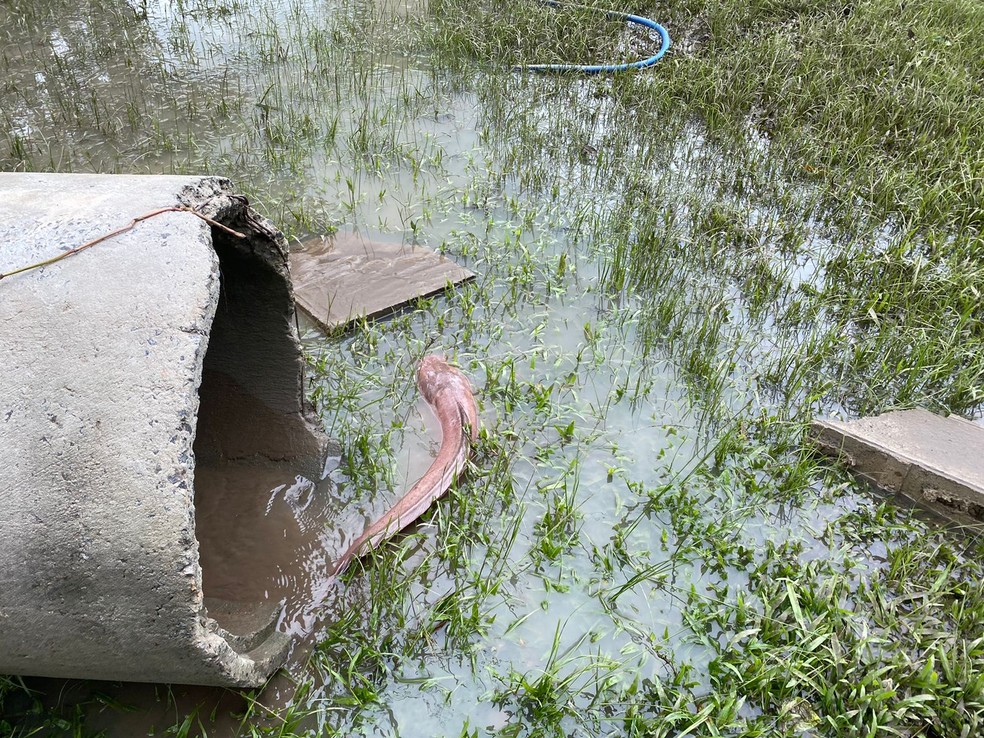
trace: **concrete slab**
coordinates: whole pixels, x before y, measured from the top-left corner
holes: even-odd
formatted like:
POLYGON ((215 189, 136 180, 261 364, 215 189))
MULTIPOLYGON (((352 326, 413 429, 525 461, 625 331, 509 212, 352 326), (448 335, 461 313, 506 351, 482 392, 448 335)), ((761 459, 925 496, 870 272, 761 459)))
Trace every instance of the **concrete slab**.
POLYGON ((214 177, 0 174, 0 274, 61 254, 159 208, 185 206, 246 235, 238 239, 186 212, 166 212, 72 257, 0 280, 0 595, 0 672, 27 675, 236 686, 259 686, 284 658, 290 639, 270 626, 276 620, 265 603, 206 604, 196 531, 195 500, 209 491, 196 484, 196 463, 255 457, 303 462, 319 469, 327 440, 311 422, 303 397, 302 360, 296 332, 284 236, 252 210, 227 179, 214 177))
POLYGON ((954 416, 942 417, 921 409, 889 412, 875 417, 860 418, 852 421, 816 420, 811 424, 810 437, 820 449, 843 460, 858 474, 883 489, 899 493, 938 512, 965 515, 984 522, 984 427, 954 416))
POLYGON ((405 305, 415 299, 437 293, 452 285, 472 279, 475 275, 446 257, 420 246, 370 241, 357 234, 340 232, 327 237, 310 239, 290 254, 290 267, 297 303, 324 330, 336 329, 362 317, 378 317, 405 305))

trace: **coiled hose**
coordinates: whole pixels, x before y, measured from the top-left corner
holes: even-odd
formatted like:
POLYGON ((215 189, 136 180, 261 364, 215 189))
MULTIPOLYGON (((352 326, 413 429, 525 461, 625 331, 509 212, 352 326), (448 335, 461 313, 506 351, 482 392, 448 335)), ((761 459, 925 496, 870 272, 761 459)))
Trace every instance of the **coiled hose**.
POLYGON ((513 71, 528 71, 542 73, 581 73, 586 74, 609 73, 641 69, 651 66, 661 59, 670 47, 671 41, 667 30, 656 22, 650 19, 635 15, 581 5, 573 5, 559 2, 555 0, 540 0, 543 4, 553 7, 572 7, 600 12, 610 18, 623 20, 655 30, 661 36, 661 45, 657 53, 646 59, 630 63, 585 65, 571 64, 536 64, 518 65, 513 67, 513 71))

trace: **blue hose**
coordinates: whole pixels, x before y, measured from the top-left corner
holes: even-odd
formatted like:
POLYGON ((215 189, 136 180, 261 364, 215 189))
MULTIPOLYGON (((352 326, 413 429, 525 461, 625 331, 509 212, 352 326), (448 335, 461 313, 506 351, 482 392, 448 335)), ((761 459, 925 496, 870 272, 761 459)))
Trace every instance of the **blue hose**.
POLYGON ((529 71, 541 73, 580 73, 587 74, 610 73, 641 69, 651 66, 661 59, 670 47, 671 43, 669 35, 665 28, 653 20, 639 16, 613 11, 599 9, 581 5, 567 5, 556 0, 539 0, 544 4, 554 7, 574 7, 593 10, 604 13, 609 18, 620 19, 655 30, 661 36, 661 46, 657 53, 646 59, 630 63, 614 64, 581 65, 573 64, 536 64, 520 65, 513 67, 513 71, 529 71))

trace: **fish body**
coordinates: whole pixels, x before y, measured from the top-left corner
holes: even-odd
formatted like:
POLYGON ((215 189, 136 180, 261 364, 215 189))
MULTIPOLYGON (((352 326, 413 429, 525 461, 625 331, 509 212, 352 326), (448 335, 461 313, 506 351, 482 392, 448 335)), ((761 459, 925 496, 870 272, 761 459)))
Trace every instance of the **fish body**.
POLYGON ((426 472, 399 501, 365 530, 336 561, 335 575, 341 574, 354 558, 362 555, 405 528, 419 518, 433 502, 445 493, 466 465, 471 443, 477 439, 478 431, 477 407, 469 380, 461 371, 449 365, 444 358, 436 355, 430 355, 422 358, 417 371, 418 388, 439 419, 442 432, 442 440, 438 454, 426 472))

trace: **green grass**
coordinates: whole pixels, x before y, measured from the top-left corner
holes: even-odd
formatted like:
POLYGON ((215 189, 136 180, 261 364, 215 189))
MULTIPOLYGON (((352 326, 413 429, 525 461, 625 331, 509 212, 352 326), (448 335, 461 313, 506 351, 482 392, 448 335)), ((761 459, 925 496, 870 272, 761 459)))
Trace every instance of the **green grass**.
MULTIPOLYGON (((984 28, 984 12, 978 4, 957 2, 833 4, 768 2, 741 4, 668 3, 650 11, 675 30, 677 45, 657 71, 589 85, 595 97, 610 97, 609 132, 592 146, 609 189, 622 194, 622 201, 601 224, 587 223, 587 237, 610 240, 613 250, 608 278, 613 287, 689 292, 722 289, 688 281, 688 269, 732 279, 736 255, 741 257, 738 287, 753 313, 763 313, 799 334, 811 332, 807 354, 795 367, 786 358, 768 370, 776 385, 819 385, 837 376, 836 399, 862 412, 919 402, 942 410, 963 411, 979 404, 984 367, 980 361, 982 272, 981 204, 984 193, 984 105, 980 103, 984 61, 974 40, 984 28), (699 192, 659 169, 665 164, 665 137, 687 135, 681 110, 701 121, 706 142, 693 155, 706 160, 699 192), (812 260, 820 278, 789 290, 789 269, 800 256, 812 260), (815 243, 820 234, 834 242, 829 249, 815 243)), ((472 25, 449 24, 439 48, 480 63, 504 58, 500 46, 522 48, 510 38, 516 4, 494 3, 467 10, 480 18, 472 25)), ((663 295, 653 310, 654 330, 670 341, 680 333, 697 334, 701 342, 714 341, 719 330, 705 320, 695 326, 663 295)), ((584 111, 536 142, 557 157, 578 155, 586 127, 576 130, 584 111)), ((599 30, 578 17, 561 40, 538 39, 539 53, 547 55, 599 30)), ((441 20, 459 17, 466 8, 444 1, 435 10, 441 20)))
MULTIPOLYGON (((401 491, 397 451, 424 430, 413 409, 412 363, 429 350, 445 350, 474 379, 484 426, 469 473, 420 526, 351 568, 326 612, 328 622, 286 705, 252 694, 229 720, 208 707, 173 707, 157 734, 544 736, 975 736, 984 714, 984 596, 981 539, 894 507, 803 447, 805 423, 820 413, 858 414, 917 405, 944 412, 979 413, 984 399, 982 188, 984 183, 983 10, 972 2, 683 2, 617 7, 665 22, 675 46, 657 68, 614 78, 543 77, 509 71, 516 63, 610 61, 644 55, 652 39, 585 8, 554 9, 516 0, 480 3, 440 0, 404 9, 347 1, 336 6, 268 6, 260 1, 147 8, 152 24, 118 3, 6 3, 0 10, 0 165, 3 169, 168 172, 216 171, 231 176, 265 214, 296 236, 344 227, 425 243, 467 264, 477 281, 341 336, 306 335, 312 399, 344 450, 338 494, 354 503, 401 491)), ((73 685, 95 696, 63 701, 16 678, 0 679, 0 735, 90 734, 121 706, 110 687, 73 685)))

